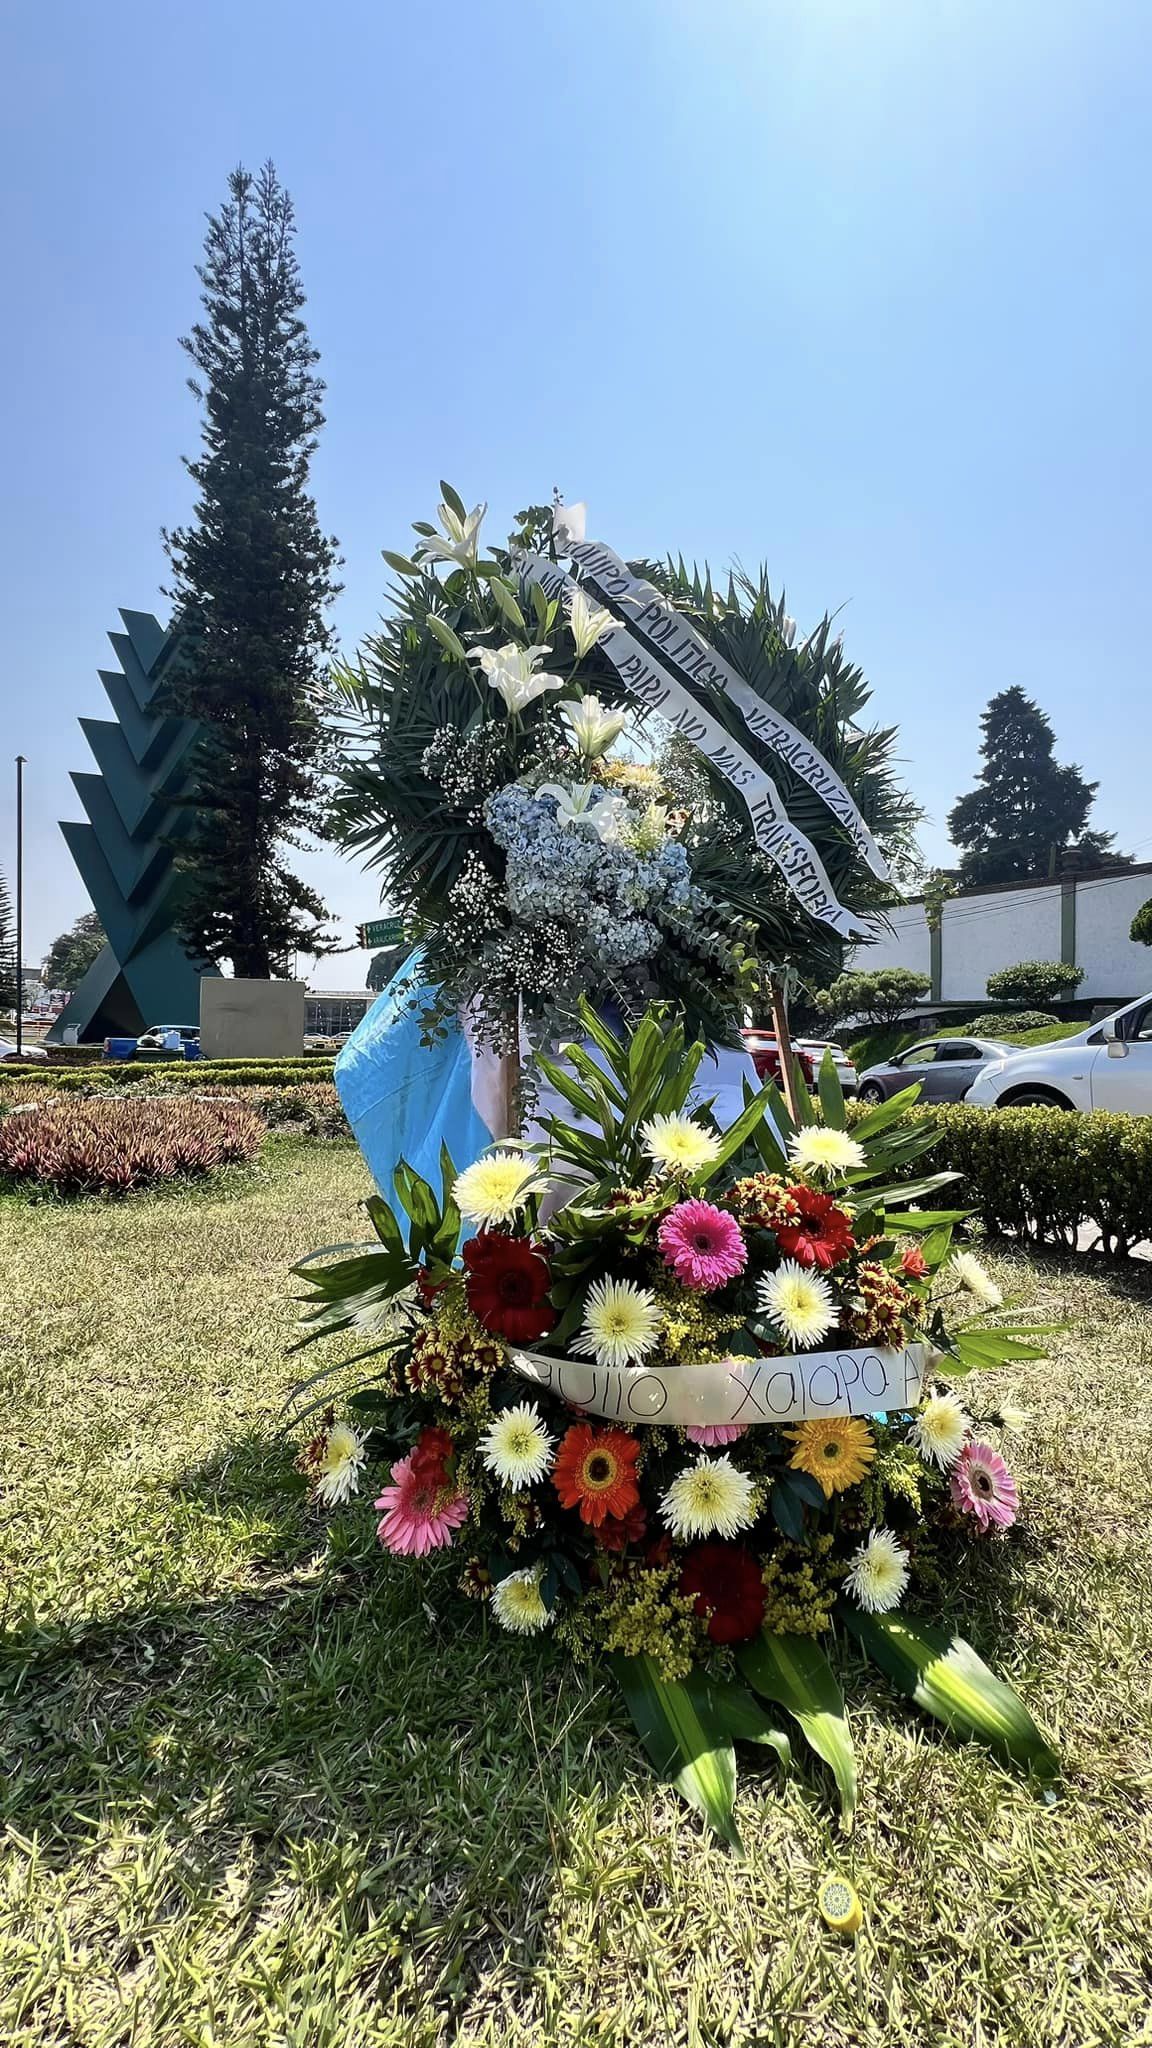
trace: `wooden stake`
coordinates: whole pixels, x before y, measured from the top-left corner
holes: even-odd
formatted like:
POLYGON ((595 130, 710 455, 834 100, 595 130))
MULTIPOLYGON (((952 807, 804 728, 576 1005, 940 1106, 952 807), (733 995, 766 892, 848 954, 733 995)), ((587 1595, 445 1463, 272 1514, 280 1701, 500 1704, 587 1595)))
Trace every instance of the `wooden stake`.
POLYGON ((779 1052, 782 1078, 782 1090, 787 1108, 794 1122, 799 1125, 802 1121, 798 1090, 804 1083, 799 1073, 792 1042, 785 998, 782 986, 773 976, 769 981, 770 1002, 773 1026, 779 1052))

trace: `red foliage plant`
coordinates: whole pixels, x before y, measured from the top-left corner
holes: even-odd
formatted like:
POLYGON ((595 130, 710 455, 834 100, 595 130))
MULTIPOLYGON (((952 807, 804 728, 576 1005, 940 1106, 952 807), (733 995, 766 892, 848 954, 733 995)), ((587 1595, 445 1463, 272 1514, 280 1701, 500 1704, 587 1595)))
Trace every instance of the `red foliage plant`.
POLYGON ((256 1157, 265 1133, 264 1121, 247 1106, 231 1102, 165 1100, 94 1099, 55 1103, 12 1113, 0 1120, 0 1177, 35 1183, 62 1193, 122 1194, 174 1178, 207 1174, 221 1166, 256 1157))

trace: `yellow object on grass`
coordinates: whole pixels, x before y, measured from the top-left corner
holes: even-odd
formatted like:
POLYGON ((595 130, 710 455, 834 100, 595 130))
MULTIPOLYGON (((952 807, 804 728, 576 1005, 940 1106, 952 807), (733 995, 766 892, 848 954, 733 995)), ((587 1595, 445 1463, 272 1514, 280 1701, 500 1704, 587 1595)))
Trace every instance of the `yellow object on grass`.
POLYGON ((854 1935, 863 1923, 863 1910, 855 1889, 845 1878, 833 1875, 821 1880, 818 1897, 819 1910, 828 1927, 839 1934, 854 1935))

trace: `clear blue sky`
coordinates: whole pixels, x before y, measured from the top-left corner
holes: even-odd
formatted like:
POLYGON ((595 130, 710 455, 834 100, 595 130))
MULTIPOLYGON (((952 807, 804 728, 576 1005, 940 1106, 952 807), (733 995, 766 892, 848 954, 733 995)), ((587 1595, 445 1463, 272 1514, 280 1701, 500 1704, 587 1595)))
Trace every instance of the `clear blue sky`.
MULTIPOLYGON (((327 425, 314 478, 322 518, 347 558, 336 626, 349 649, 377 615, 385 580, 379 547, 407 545, 409 520, 431 513, 439 475, 492 504, 493 525, 555 484, 590 503, 590 530, 621 550, 767 562, 801 622, 842 604, 847 645, 872 680, 876 713, 901 727, 909 778, 932 815, 927 851, 945 855, 944 814, 977 769, 978 713, 995 687, 1020 682, 1052 715, 1062 751, 1101 783, 1094 821, 1152 856, 1152 703, 1148 659, 1152 7, 1137 0, 588 0, 574 9, 516 0, 401 6, 387 0, 199 0, 197 5, 56 2, 6 10, 2 39, 5 274, 4 704, 0 864, 12 868, 11 755, 28 754, 28 958, 87 904, 55 821, 80 814, 67 771, 89 765, 76 717, 105 710, 96 675, 118 605, 162 610, 160 526, 185 516, 197 422, 176 337, 195 319, 203 213, 220 202, 229 168, 272 156, 295 199, 311 326, 327 382, 327 425)), ((315 871, 350 922, 374 910, 375 884, 327 854, 315 871)), ((363 955, 323 966, 328 986, 359 981, 363 955)))

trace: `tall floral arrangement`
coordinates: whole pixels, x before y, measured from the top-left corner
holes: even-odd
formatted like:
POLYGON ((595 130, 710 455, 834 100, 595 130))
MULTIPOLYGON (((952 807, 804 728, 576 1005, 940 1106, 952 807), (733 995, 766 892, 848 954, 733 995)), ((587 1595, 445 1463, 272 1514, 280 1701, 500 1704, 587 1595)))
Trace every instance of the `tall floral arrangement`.
MULTIPOLYGON (((427 979, 441 991, 427 1013, 431 1031, 465 1008, 477 1037, 505 1051, 527 1035, 541 1045, 572 1029, 581 993, 634 1022, 654 997, 670 998, 711 1043, 730 1041, 768 971, 785 956, 831 958, 829 932, 801 911, 756 843, 740 796, 682 737, 630 700, 600 643, 622 620, 580 584, 562 601, 519 573, 526 552, 555 561, 560 510, 529 507, 504 547, 488 544, 484 504, 470 511, 446 483, 437 525, 418 521, 412 555, 385 554, 398 579, 393 610, 353 663, 336 669, 332 715, 339 768, 333 827, 346 846, 379 871, 383 894, 425 950, 427 979)), ((765 580, 729 579, 726 591, 674 567, 645 567, 680 614, 731 662, 761 700, 785 713, 836 769, 877 834, 895 846, 906 835, 914 808, 891 776, 892 733, 863 728, 867 689, 826 622, 803 642, 765 580)), ((773 757, 773 773, 819 848, 843 903, 862 912, 884 898, 850 838, 787 767, 773 757)), ((734 709, 709 695, 709 706, 755 756, 769 758, 734 709)))
POLYGON ((903 1124, 901 1097, 850 1128, 830 1061, 808 1121, 794 1123, 770 1084, 725 1133, 689 1101, 703 1049, 665 1007, 650 1010, 633 1035, 616 1036, 587 1003, 578 1019, 585 1044, 542 1066, 562 1104, 537 1145, 496 1148, 459 1174, 445 1155, 439 1190, 401 1165, 393 1203, 371 1199, 372 1243, 302 1262, 309 1342, 352 1334, 360 1348, 317 1399, 299 1464, 320 1503, 373 1502, 381 1551, 398 1567, 443 1573, 511 1635, 557 1642, 576 1660, 608 1659, 651 1757, 729 1842, 736 1842, 734 1742, 743 1738, 788 1747, 764 1703, 782 1708, 835 1771, 846 1823, 855 1804, 855 1765, 846 1708, 825 1643, 850 1635, 912 1698, 959 1733, 976 1734, 1043 1775, 1055 1760, 1020 1700, 975 1654, 921 1615, 957 1545, 991 1546, 1017 1521, 1020 1493, 990 1424, 963 1400, 963 1376, 1011 1358, 1040 1356, 1034 1332, 1007 1324, 999 1291, 952 1233, 963 1212, 927 1207, 951 1176, 924 1172, 919 1157, 932 1138, 903 1124))

